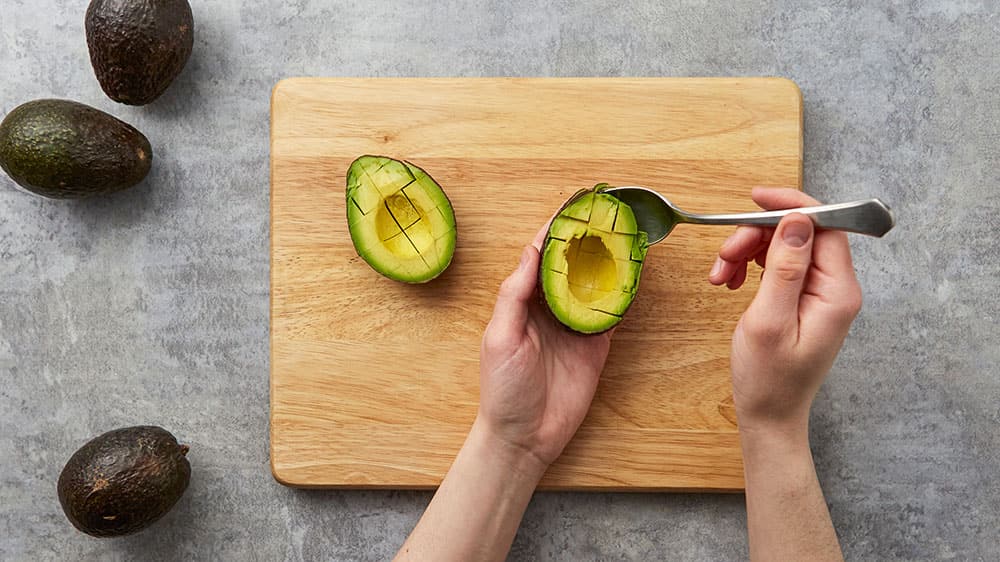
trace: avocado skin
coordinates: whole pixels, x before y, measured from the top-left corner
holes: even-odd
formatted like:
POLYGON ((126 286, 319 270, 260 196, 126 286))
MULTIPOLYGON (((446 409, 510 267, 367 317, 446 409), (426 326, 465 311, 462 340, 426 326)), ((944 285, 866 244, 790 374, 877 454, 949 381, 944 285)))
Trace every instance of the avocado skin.
POLYGON ((86 13, 85 26, 90 58, 97 78, 106 94, 114 101, 130 105, 145 105, 155 100, 164 92, 183 69, 192 52, 194 24, 191 8, 187 0, 92 0, 86 13))
POLYGON ((71 523, 82 532, 97 537, 121 536, 138 531, 148 526, 166 514, 184 493, 190 480, 191 467, 185 456, 188 450, 187 445, 179 445, 173 435, 160 427, 150 426, 137 426, 112 430, 91 440, 73 454, 60 475, 57 488, 60 502, 71 523))
POLYGON ((73 101, 48 99, 28 102, 12 110, 0 124, 0 167, 17 183, 28 190, 42 196, 61 199, 81 198, 119 191, 134 186, 144 179, 151 167, 152 150, 148 139, 132 126, 102 111, 73 101))

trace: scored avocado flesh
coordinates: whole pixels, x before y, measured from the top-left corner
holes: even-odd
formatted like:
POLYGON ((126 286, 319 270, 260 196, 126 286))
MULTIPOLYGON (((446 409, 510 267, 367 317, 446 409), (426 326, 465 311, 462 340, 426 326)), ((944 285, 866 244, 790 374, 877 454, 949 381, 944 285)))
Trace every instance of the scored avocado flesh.
POLYGON ((635 298, 647 249, 647 233, 639 231, 632 209, 611 195, 602 192, 607 184, 600 184, 593 189, 581 192, 570 199, 551 224, 543 249, 540 271, 542 290, 547 304, 555 317, 568 328, 581 333, 600 333, 617 325, 635 298))
POLYGON ((350 233, 357 252, 373 269, 391 279, 411 283, 428 282, 442 273, 451 262, 456 244, 456 227, 454 213, 449 200, 442 189, 425 171, 411 163, 380 156, 362 156, 353 162, 347 176, 347 212, 350 233))

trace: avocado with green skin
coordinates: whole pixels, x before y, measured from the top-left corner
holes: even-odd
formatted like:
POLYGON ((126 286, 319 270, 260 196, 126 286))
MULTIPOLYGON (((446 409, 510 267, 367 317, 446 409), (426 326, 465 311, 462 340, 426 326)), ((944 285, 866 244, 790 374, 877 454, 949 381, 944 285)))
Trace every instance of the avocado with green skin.
POLYGON ((145 105, 157 99, 182 71, 192 52, 194 26, 191 8, 187 0, 92 0, 86 13, 85 26, 90 58, 97 78, 102 88, 111 99, 129 105, 145 105))
POLYGON ((57 487, 59 500, 68 519, 80 531, 96 537, 106 537, 126 535, 145 528, 166 514, 181 497, 189 484, 191 469, 186 456, 189 447, 180 444, 168 431, 156 426, 138 426, 118 429, 103 434, 90 441, 73 454, 60 474, 57 487))
POLYGON ((439 276, 451 264, 456 244, 456 222, 451 203, 440 185, 423 170, 411 163, 381 156, 366 155, 354 160, 347 173, 347 214, 349 231, 356 251, 374 270, 391 279, 408 283, 425 283, 439 276))
POLYGON ((558 321, 573 331, 586 334, 600 333, 609 330, 620 322, 635 298, 648 246, 646 233, 639 230, 634 214, 629 206, 603 191, 608 185, 599 183, 594 189, 580 191, 566 203, 551 223, 543 245, 539 272, 540 284, 545 303, 558 321))
POLYGON ((100 110, 72 101, 51 99, 31 101, 12 110, 0 124, 0 167, 17 183, 29 191, 50 198, 80 198, 119 191, 134 186, 144 179, 151 167, 152 149, 146 137, 132 126, 100 110))

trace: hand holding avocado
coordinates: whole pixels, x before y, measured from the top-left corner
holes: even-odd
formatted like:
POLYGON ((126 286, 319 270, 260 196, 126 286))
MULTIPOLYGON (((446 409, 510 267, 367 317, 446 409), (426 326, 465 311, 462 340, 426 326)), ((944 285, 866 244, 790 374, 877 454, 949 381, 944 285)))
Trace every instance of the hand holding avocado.
POLYGON ((480 355, 480 408, 468 438, 432 502, 396 559, 416 560, 504 560, 533 491, 550 464, 556 460, 587 414, 608 354, 613 330, 594 335, 580 334, 567 329, 551 316, 538 291, 539 250, 549 228, 541 229, 532 244, 523 249, 518 268, 501 284, 492 318, 484 333, 480 355))
MULTIPOLYGON (((840 559, 839 546, 812 462, 807 429, 809 407, 860 306, 860 294, 844 232, 815 231, 809 218, 791 213, 775 228, 742 227, 723 245, 709 281, 738 289, 745 278, 748 260, 767 266, 759 291, 733 335, 732 373, 745 463, 748 522, 752 558, 809 559, 840 559)), ((466 441, 426 511, 397 556, 397 560, 446 559, 504 560, 537 482, 576 432, 589 407, 610 346, 611 331, 589 336, 572 333, 558 324, 539 303, 535 277, 544 229, 522 255, 520 267, 502 284, 494 313, 482 340, 479 412, 466 441)), ((783 209, 818 204, 797 190, 755 189, 754 200, 766 209, 783 209)))
POLYGON ((608 354, 612 331, 594 335, 579 334, 567 329, 554 320, 539 297, 538 283, 539 249, 547 229, 543 229, 522 253, 519 266, 501 285, 492 318, 483 336, 480 358, 480 396, 479 421, 486 429, 516 448, 526 452, 546 466, 555 460, 576 431, 587 412, 608 354))

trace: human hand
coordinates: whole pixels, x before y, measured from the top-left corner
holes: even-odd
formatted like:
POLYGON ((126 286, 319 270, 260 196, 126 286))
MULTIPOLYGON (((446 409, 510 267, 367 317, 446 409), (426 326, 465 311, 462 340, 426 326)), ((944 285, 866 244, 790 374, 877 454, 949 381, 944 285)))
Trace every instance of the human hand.
POLYGON ((541 246, 548 228, 543 228, 532 243, 523 250, 519 267, 501 285, 493 316, 483 336, 480 361, 480 408, 477 422, 490 436, 536 460, 543 470, 557 458, 575 433, 588 411, 610 347, 611 332, 589 336, 573 333, 559 324, 544 307, 536 291, 541 246))
POLYGON ((610 346, 611 333, 588 336, 575 334, 562 327, 545 309, 536 292, 540 247, 548 228, 542 228, 531 245, 523 249, 519 267, 502 283, 492 318, 483 336, 480 360, 480 407, 474 425, 419 523, 399 551, 396 560, 504 560, 532 495, 545 470, 561 453, 586 415, 610 346))
MULTIPOLYGON (((741 430, 806 428, 813 399, 835 358, 861 305, 861 289, 854 272, 847 237, 843 232, 826 230, 815 231, 811 220, 802 214, 794 213, 785 217, 776 228, 741 226, 722 246, 709 278, 711 283, 737 289, 743 284, 750 260, 765 268, 757 295, 740 320, 733 335, 731 363, 735 407, 741 430)), ((756 188, 751 197, 761 207, 769 210, 818 205, 818 201, 794 189, 756 188)))

